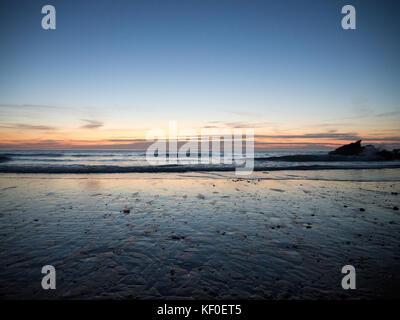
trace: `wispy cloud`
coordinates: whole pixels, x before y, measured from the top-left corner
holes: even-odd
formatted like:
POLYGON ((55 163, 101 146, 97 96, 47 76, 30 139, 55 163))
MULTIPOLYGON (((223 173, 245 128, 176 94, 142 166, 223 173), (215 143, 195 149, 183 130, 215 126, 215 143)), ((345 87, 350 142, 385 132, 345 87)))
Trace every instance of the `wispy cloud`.
POLYGON ((351 140, 357 140, 361 139, 357 133, 340 133, 332 132, 332 129, 331 131, 323 133, 312 133, 308 134, 292 135, 258 135, 255 137, 260 138, 271 138, 292 139, 330 139, 351 140))
POLYGON ((216 128, 220 127, 239 128, 260 128, 267 127, 273 125, 277 124, 276 123, 270 122, 259 122, 239 121, 232 122, 222 121, 211 121, 208 123, 216 124, 214 125, 208 125, 204 127, 207 128, 216 128))
POLYGON ((82 126, 81 127, 81 128, 88 129, 96 129, 101 127, 105 124, 101 122, 100 121, 84 119, 80 119, 85 122, 86 122, 86 124, 82 126))
POLYGON ((109 139, 106 141, 113 142, 145 142, 148 140, 144 139, 131 139, 127 138, 129 139, 109 139))
POLYGON ((293 139, 297 140, 298 139, 302 140, 305 139, 312 139, 316 140, 321 139, 328 139, 344 141, 352 141, 361 140, 365 142, 374 142, 378 141, 385 142, 400 142, 400 136, 361 136, 356 133, 338 133, 330 131, 325 133, 315 133, 295 135, 255 135, 255 139, 293 139))
POLYGON ((391 111, 393 112, 388 112, 376 114, 375 117, 387 117, 398 116, 400 115, 400 111, 391 111))
POLYGON ((57 128, 50 126, 40 125, 22 124, 11 124, 7 125, 0 125, 1 128, 13 129, 32 130, 56 130, 57 128))
POLYGON ((87 150, 106 149, 113 150, 123 149, 142 150, 146 150, 152 142, 138 142, 120 143, 110 142, 107 140, 89 141, 91 140, 52 140, 46 139, 48 140, 42 140, 26 141, 20 140, 0 141, 0 150, 3 149, 51 149, 55 150, 60 149, 78 149, 87 150))
POLYGON ((400 116, 400 111, 391 111, 380 113, 374 113, 373 111, 369 110, 368 111, 362 112, 360 111, 358 115, 351 116, 345 117, 341 117, 329 119, 331 121, 353 120, 365 119, 366 118, 373 119, 380 118, 395 117, 400 116))

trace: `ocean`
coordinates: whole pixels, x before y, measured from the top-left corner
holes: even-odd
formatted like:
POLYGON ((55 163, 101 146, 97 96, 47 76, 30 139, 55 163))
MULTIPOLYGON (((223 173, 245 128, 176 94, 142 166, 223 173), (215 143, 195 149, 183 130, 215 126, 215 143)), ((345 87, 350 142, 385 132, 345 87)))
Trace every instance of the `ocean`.
MULTIPOLYGON (((117 173, 140 172, 146 173, 157 172, 197 172, 220 171, 234 171, 236 167, 235 162, 238 158, 234 159, 233 164, 188 164, 178 161, 174 161, 170 164, 150 165, 146 160, 146 152, 133 150, 13 150, 1 150, 0 155, 0 173, 7 173, 117 173)), ((400 160, 388 161, 380 161, 375 158, 351 156, 328 155, 326 151, 303 151, 282 150, 278 151, 254 151, 254 171, 309 170, 354 169, 377 169, 400 168, 400 160)), ((176 160, 171 157, 167 155, 167 159, 176 160)))

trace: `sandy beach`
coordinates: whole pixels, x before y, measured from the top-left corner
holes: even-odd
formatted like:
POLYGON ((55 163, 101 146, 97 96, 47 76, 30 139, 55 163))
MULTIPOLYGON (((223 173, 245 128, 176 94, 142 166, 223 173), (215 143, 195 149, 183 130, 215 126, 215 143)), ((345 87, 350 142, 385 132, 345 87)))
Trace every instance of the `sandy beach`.
POLYGON ((381 169, 377 170, 358 170, 258 172, 244 179, 238 179, 233 173, 95 174, 78 175, 46 174, 0 174, 0 298, 5 299, 103 299, 333 299, 386 298, 397 297, 400 286, 400 213, 397 209, 400 204, 400 169, 381 169), (355 265, 357 275, 357 289, 345 291, 341 287, 341 267, 347 264, 355 265), (48 264, 53 265, 57 273, 57 289, 45 291, 41 287, 41 267, 48 264))

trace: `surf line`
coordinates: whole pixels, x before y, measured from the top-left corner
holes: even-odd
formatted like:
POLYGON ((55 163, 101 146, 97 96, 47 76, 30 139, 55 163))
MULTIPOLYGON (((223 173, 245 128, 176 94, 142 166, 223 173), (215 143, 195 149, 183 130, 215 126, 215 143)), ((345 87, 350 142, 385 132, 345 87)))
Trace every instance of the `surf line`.
POLYGON ((187 307, 169 306, 166 304, 163 305, 165 306, 159 306, 157 309, 157 314, 160 315, 181 315, 185 316, 185 318, 189 317, 191 311, 191 307, 187 307))
POLYGON ((179 131, 177 121, 169 121, 168 139, 166 132, 162 128, 152 129, 146 135, 146 141, 154 141, 146 150, 146 160, 151 165, 174 165, 181 164, 204 165, 219 165, 223 164, 235 166, 236 175, 247 175, 252 173, 254 168, 254 134, 255 130, 251 128, 224 128, 220 129, 214 128, 204 128, 200 130, 200 136, 194 128, 186 128, 179 131))

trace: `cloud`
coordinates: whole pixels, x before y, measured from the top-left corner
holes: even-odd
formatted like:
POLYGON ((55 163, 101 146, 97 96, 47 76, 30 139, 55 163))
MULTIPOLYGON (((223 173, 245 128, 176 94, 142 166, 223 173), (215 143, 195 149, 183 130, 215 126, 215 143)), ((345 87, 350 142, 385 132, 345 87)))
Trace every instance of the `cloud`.
POLYGON ((17 141, 14 140, 10 141, 0 141, 0 149, 61 149, 69 147, 67 146, 69 145, 63 143, 63 141, 55 140, 30 141, 17 141))
POLYGON ((375 117, 389 117, 396 116, 400 115, 400 111, 395 111, 391 112, 388 112, 376 114, 375 117))
POLYGON ((381 138, 377 137, 376 138, 370 137, 368 138, 361 139, 366 142, 370 141, 374 141, 391 142, 400 142, 400 137, 385 137, 381 138))
POLYGON ((255 137, 260 138, 271 138, 292 139, 331 139, 352 140, 357 140, 362 139, 355 133, 340 133, 332 132, 332 130, 328 131, 330 132, 320 133, 315 133, 296 135, 258 135, 255 137))
POLYGON ((267 122, 252 123, 246 122, 226 122, 225 125, 232 128, 261 128, 267 126, 272 125, 275 123, 267 122))
POLYGON ((208 125, 203 128, 218 128, 222 126, 223 126, 231 128, 260 128, 267 127, 273 125, 277 124, 276 123, 270 122, 250 122, 238 121, 234 122, 218 121, 211 121, 208 123, 212 123, 217 125, 208 125))
POLYGON ((150 146, 151 142, 141 142, 119 143, 111 143, 107 141, 100 140, 96 141, 78 140, 70 140, 66 141, 60 140, 43 140, 27 141, 19 140, 1 141, 0 139, 0 150, 3 149, 51 149, 56 150, 61 149, 94 150, 103 149, 116 150, 123 149, 142 150, 146 150, 150 146))
POLYGON ((381 137, 367 136, 362 137, 355 133, 336 133, 333 129, 325 133, 314 133, 298 135, 255 135, 255 139, 260 139, 264 138, 271 139, 317 139, 315 140, 322 139, 334 139, 348 141, 352 141, 361 140, 365 142, 381 141, 400 142, 400 136, 385 136, 381 137))
POLYGON ((87 129, 96 129, 103 126, 104 125, 103 123, 99 121, 93 120, 81 119, 85 122, 88 123, 80 127, 82 128, 87 129))
POLYGON ((298 143, 292 142, 288 143, 282 142, 278 143, 268 142, 267 143, 255 142, 254 146, 258 149, 266 149, 297 150, 305 150, 303 149, 312 150, 331 150, 336 147, 341 145, 342 144, 337 144, 331 143, 327 144, 323 143, 308 143, 296 142, 298 143))
POLYGON ((56 130, 56 128, 51 126, 38 125, 24 124, 11 124, 9 125, 2 125, 0 126, 1 128, 14 129, 33 130, 56 130))
POLYGON ((364 119, 366 118, 373 119, 379 118, 396 117, 400 115, 400 111, 391 111, 379 113, 375 113, 370 110, 367 111, 363 110, 365 111, 361 111, 357 112, 360 114, 353 116, 344 117, 336 118, 332 118, 328 120, 333 121, 351 120, 355 120, 364 119))
POLYGON ((106 141, 113 142, 147 142, 147 140, 145 139, 109 139, 106 141))

